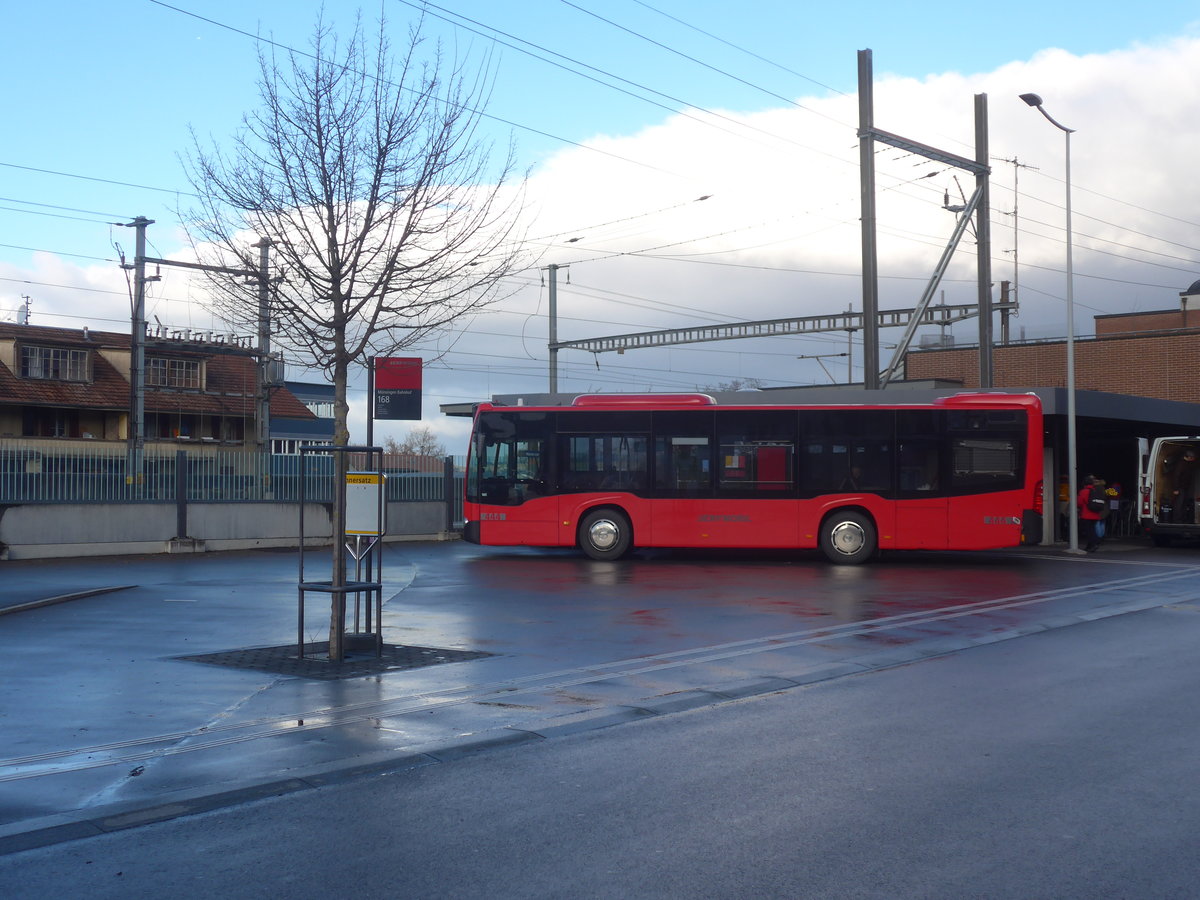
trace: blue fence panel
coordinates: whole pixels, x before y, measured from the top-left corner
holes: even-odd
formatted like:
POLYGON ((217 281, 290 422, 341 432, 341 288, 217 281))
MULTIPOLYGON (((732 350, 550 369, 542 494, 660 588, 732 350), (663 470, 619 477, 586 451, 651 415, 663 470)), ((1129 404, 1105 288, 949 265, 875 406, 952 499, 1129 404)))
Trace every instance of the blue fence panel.
MULTIPOLYGON (((301 494, 301 456, 297 454, 260 454, 254 451, 214 448, 149 448, 142 454, 140 468, 124 446, 91 446, 86 443, 0 440, 0 503, 75 503, 145 501, 175 502, 177 488, 182 482, 188 502, 299 501, 301 494)), ((384 454, 382 467, 387 477, 388 501, 450 501, 453 521, 461 522, 465 457, 449 458, 384 454)), ((333 502, 334 461, 331 455, 307 454, 304 463, 304 497, 311 502, 333 502)), ((364 469, 369 461, 364 457, 349 460, 351 469, 364 469)))

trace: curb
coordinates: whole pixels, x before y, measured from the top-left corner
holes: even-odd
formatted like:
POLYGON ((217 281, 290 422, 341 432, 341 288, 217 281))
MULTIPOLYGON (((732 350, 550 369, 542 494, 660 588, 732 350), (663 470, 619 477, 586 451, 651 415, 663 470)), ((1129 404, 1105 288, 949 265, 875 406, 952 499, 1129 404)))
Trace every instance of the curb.
POLYGON ((92 589, 65 594, 53 597, 36 600, 5 607, 0 607, 0 616, 21 612, 69 601, 112 592, 134 588, 138 585, 119 585, 92 589))

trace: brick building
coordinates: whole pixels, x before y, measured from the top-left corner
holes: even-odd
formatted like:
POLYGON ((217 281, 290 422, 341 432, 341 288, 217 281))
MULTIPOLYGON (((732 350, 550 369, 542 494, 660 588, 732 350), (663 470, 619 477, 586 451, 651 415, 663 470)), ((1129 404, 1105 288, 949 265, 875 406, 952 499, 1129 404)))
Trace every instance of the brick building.
MULTIPOLYGON (((1200 309, 1191 308, 1185 301, 1180 309, 1095 316, 1095 337, 1075 340, 1076 389, 1200 404, 1200 309)), ((1066 387, 1066 342, 1061 339, 995 346, 993 353, 994 386, 998 388, 1031 386, 1044 387, 1066 387)), ((978 387, 978 347, 973 346, 948 349, 913 349, 906 356, 906 374, 909 381, 939 380, 956 382, 965 387, 978 387)), ((1200 281, 1192 287, 1200 301, 1200 281)))

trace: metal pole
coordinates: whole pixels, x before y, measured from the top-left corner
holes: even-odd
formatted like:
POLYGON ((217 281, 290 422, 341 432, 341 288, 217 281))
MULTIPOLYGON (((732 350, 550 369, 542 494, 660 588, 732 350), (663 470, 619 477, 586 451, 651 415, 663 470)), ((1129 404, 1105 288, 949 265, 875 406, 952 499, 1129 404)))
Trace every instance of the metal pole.
POLYGON ((271 243, 268 239, 263 238, 253 246, 259 248, 257 341, 259 357, 258 411, 257 418, 257 442, 261 453, 267 453, 270 449, 270 386, 272 379, 270 375, 271 329, 269 306, 269 250, 271 243))
POLYGON ((1067 350, 1068 428, 1068 476, 1071 510, 1069 532, 1069 550, 1074 553, 1079 551, 1079 540, 1078 517, 1075 510, 1078 492, 1076 420, 1076 401, 1074 329, 1072 208, 1071 191, 1071 158, 1070 139, 1072 130, 1063 128, 1065 138, 1066 222, 1067 302, 1067 350))
POLYGON ((454 461, 452 456, 445 456, 443 463, 443 495, 445 499, 445 507, 444 530, 448 534, 454 530, 456 500, 455 495, 455 482, 454 461))
POLYGON ((368 389, 366 435, 366 444, 370 447, 374 447, 373 434, 373 425, 375 414, 375 356, 370 356, 367 362, 368 389))
POLYGON ((877 263, 874 154, 873 123, 873 91, 872 52, 868 49, 858 51, 859 130, 860 152, 860 186, 864 349, 864 387, 868 390, 877 390, 880 386, 880 373, 878 335, 878 270, 877 263))
POLYGON ((1007 346, 1010 342, 1010 311, 1009 306, 1012 302, 1013 293, 1011 283, 1005 279, 1000 282, 1000 299, 1002 307, 1001 314, 1001 325, 1000 344, 1007 346))
POLYGON ((993 365, 992 352, 993 334, 991 282, 990 193, 989 142, 986 94, 976 94, 975 99, 975 127, 976 161, 983 169, 976 173, 976 190, 980 196, 976 216, 978 299, 979 311, 979 380, 981 389, 993 388, 993 365))
POLYGON ((188 467, 186 451, 178 450, 176 454, 176 537, 182 540, 187 537, 187 471, 188 467))
POLYGON ((548 343, 549 353, 549 380, 548 389, 551 394, 556 394, 558 390, 557 305, 557 271, 560 266, 551 263, 548 267, 549 273, 549 339, 548 343))
POLYGON ((1079 490, 1077 472, 1075 363, 1074 350, 1073 252, 1071 185, 1071 160, 1070 137, 1074 130, 1059 123, 1044 109, 1041 96, 1029 92, 1019 96, 1027 105, 1035 107, 1052 125, 1064 132, 1065 138, 1066 224, 1067 329, 1066 350, 1068 474, 1068 487, 1070 495, 1068 503, 1069 539, 1069 553, 1079 553, 1077 499, 1079 490))
POLYGON ((127 481, 131 481, 134 497, 141 498, 144 490, 145 402, 145 298, 147 277, 146 272, 146 228, 154 221, 138 215, 132 224, 135 229, 135 250, 134 305, 131 326, 131 348, 130 371, 131 403, 129 434, 129 454, 127 481))
POLYGON ((304 447, 300 447, 299 486, 299 512, 298 523, 299 537, 298 560, 298 602, 297 625, 297 658, 304 658, 304 604, 305 600, 304 577, 305 545, 305 517, 304 512, 306 504, 307 454, 304 447))
POLYGON ((849 385, 853 384, 853 340, 854 328, 847 328, 848 340, 848 346, 847 355, 848 359, 847 380, 846 384, 849 385))

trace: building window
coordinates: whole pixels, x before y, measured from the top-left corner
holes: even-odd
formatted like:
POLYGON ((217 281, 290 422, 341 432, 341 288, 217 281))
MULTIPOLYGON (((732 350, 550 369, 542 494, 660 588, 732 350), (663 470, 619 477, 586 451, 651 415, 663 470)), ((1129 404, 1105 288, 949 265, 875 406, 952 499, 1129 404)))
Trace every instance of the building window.
POLYGON ((165 413, 146 413, 144 427, 146 437, 154 439, 198 439, 205 436, 198 431, 204 419, 196 415, 180 412, 165 413))
POLYGON ((299 439, 278 439, 272 439, 272 453, 287 455, 298 455, 303 447, 310 446, 331 446, 333 442, 325 440, 299 439))
POLYGON ((324 401, 306 400, 303 404, 319 418, 334 418, 335 416, 333 401, 324 401))
POLYGON ((23 424, 22 435, 28 437, 80 437, 78 412, 73 410, 36 407, 26 407, 23 411, 23 424))
POLYGON ((88 351, 58 348, 23 345, 21 349, 20 373, 23 378, 81 382, 88 381, 88 368, 89 356, 88 351))
POLYGON ((219 439, 228 442, 239 442, 244 439, 245 427, 244 420, 226 417, 222 417, 220 425, 220 432, 219 439))
POLYGON ((200 365, 199 360, 187 360, 156 357, 147 357, 146 362, 146 383, 150 387, 188 388, 197 389, 201 388, 200 365))

